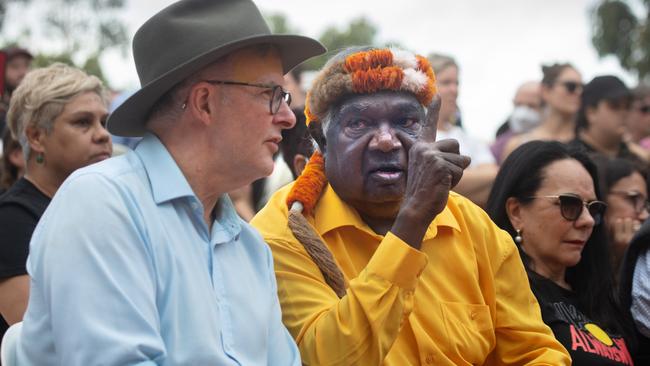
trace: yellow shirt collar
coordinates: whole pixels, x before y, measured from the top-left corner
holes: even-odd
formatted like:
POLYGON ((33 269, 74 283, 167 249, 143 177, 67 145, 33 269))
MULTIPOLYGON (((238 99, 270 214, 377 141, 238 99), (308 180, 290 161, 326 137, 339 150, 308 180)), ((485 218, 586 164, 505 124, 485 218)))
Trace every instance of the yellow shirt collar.
MULTIPOLYGON (((351 226, 382 239, 383 236, 376 234, 360 217, 356 210, 343 201, 339 197, 329 184, 325 188, 321 197, 315 208, 314 226, 321 236, 332 230, 346 226, 351 226)), ((438 226, 444 226, 452 228, 460 232, 461 231, 458 222, 448 206, 432 221, 425 234, 424 240, 434 238, 437 234, 438 226)))

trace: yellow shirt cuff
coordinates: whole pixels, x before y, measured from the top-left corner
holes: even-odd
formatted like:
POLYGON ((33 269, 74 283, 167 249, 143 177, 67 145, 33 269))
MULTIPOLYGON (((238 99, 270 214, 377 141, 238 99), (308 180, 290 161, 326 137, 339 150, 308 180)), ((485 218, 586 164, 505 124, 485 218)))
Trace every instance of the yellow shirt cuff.
POLYGON ((377 275, 391 282, 404 289, 415 289, 419 277, 426 265, 428 261, 426 254, 413 248, 389 231, 380 244, 370 260, 366 268, 369 272, 377 275))

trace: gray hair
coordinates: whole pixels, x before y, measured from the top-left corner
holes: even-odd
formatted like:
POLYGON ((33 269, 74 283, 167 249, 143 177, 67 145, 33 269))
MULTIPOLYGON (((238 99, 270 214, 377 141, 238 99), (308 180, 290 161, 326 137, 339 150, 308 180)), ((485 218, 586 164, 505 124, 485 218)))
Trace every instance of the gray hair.
POLYGON ((458 65, 454 58, 448 55, 441 54, 437 53, 432 53, 427 57, 435 73, 440 73, 444 70, 450 67, 454 67, 458 68, 458 65))
POLYGON ((28 73, 12 95, 7 115, 7 124, 13 136, 22 146, 24 155, 27 161, 31 153, 25 131, 28 127, 43 128, 47 133, 51 132, 55 120, 62 112, 66 104, 81 93, 93 92, 100 96, 105 105, 108 101, 106 91, 101 81, 97 77, 89 75, 77 68, 60 63, 56 63, 47 67, 36 69, 28 73))

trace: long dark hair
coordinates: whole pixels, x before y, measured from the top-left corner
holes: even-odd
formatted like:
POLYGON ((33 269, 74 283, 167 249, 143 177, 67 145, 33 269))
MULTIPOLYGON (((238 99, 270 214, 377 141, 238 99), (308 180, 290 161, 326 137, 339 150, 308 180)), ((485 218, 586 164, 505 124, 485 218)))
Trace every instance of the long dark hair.
POLYGON ((647 183, 648 179, 646 168, 641 162, 639 162, 624 158, 613 158, 598 154, 596 154, 592 157, 599 171, 599 179, 601 194, 604 198, 608 194, 612 186, 614 185, 620 180, 631 175, 636 172, 642 176, 647 183))
MULTIPOLYGON (((542 184, 544 168, 556 161, 567 159, 575 159, 587 170, 593 181, 596 194, 600 198, 599 184, 596 166, 586 154, 580 151, 571 149, 558 142, 552 141, 531 141, 515 149, 504 162, 496 178, 487 203, 487 212, 497 225, 514 237, 516 233, 507 215, 505 204, 508 198, 515 197, 522 205, 529 203, 542 184)), ((577 295, 581 311, 590 318, 611 330, 626 336, 631 334, 631 325, 624 316, 615 297, 613 275, 610 268, 607 239, 604 225, 600 224, 595 227, 583 250, 580 262, 566 271, 566 280, 577 295)), ((528 271, 530 271, 530 259, 518 245, 520 253, 528 271)))

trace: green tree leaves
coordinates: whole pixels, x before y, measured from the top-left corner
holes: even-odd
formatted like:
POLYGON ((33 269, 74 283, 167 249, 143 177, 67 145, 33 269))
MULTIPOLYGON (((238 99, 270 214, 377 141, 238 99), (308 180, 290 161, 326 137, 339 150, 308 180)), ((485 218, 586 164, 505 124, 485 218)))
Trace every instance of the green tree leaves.
POLYGON ((638 8, 645 8, 643 14, 635 14, 627 1, 613 0, 602 0, 594 9, 592 16, 592 42, 598 53, 602 57, 609 55, 613 55, 617 57, 622 67, 637 74, 640 80, 650 79, 650 23, 647 18, 650 13, 650 0, 637 1, 634 5, 638 8))

